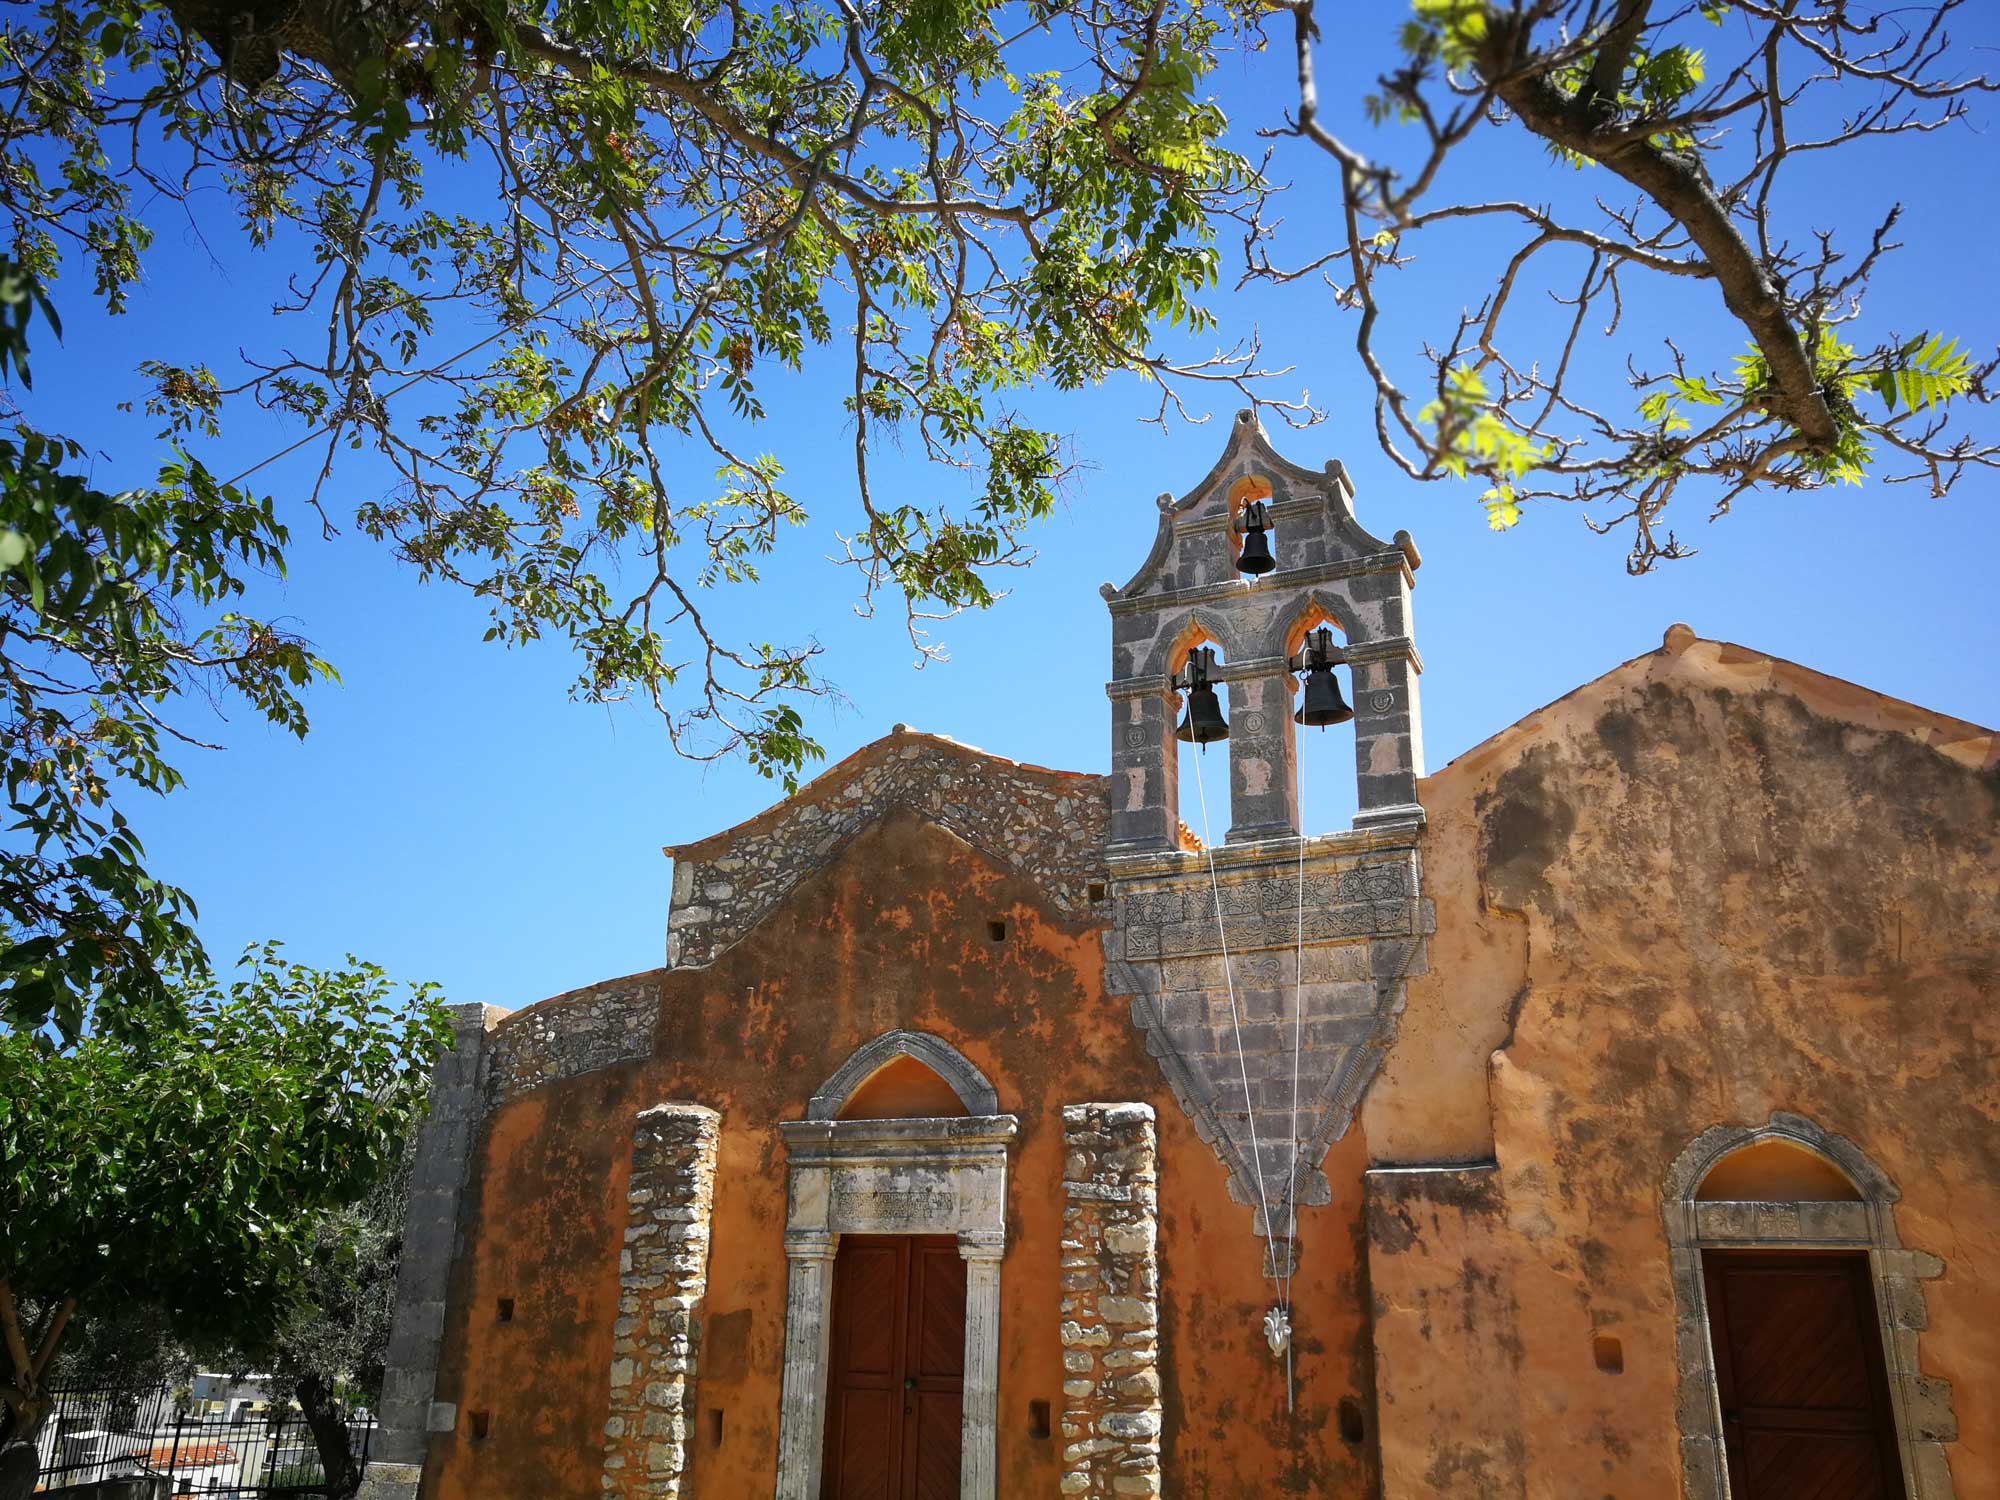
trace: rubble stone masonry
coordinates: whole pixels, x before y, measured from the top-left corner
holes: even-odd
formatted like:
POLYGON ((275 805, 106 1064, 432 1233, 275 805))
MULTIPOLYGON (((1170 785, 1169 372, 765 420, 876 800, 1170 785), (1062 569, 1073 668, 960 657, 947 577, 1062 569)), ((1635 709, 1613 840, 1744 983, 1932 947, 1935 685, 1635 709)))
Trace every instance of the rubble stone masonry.
POLYGON ((1065 1150, 1061 1336, 1064 1349, 1061 1496, 1144 1497, 1162 1494, 1161 1458, 1162 1406, 1159 1368, 1157 1146, 1154 1110, 1144 1103, 1093 1103, 1063 1108, 1065 1150))
POLYGON ((719 1115, 714 1110, 691 1104, 662 1104, 639 1114, 635 1123, 628 1224, 620 1260, 620 1296, 610 1372, 610 1414, 606 1424, 602 1493, 618 1500, 674 1500, 683 1493, 698 1351, 695 1312, 706 1291, 719 1115))
POLYGON ((1091 884, 1102 880, 1107 815, 1104 778, 1019 764, 898 725, 892 735, 862 750, 765 814, 714 838, 668 850, 675 861, 667 953, 669 966, 703 966, 740 939, 808 875, 828 863, 857 833, 894 807, 908 807, 1004 865, 1028 875, 1057 908, 1074 917, 1092 910, 1091 884))
POLYGON ((566 993, 514 1015, 492 1038, 486 1083, 489 1109, 538 1087, 652 1054, 660 1000, 658 976, 648 972, 566 993))

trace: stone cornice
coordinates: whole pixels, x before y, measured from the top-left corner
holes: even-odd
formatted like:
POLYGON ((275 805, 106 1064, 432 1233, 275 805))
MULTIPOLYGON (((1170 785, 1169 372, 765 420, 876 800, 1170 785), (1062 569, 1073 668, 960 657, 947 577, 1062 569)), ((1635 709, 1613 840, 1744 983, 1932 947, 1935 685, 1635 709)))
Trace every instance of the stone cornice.
MULTIPOLYGON (((1341 646, 1346 665, 1359 665, 1379 661, 1408 661, 1420 675, 1423 670, 1422 659, 1413 641, 1407 635, 1341 646)), ((1286 659, 1277 655, 1217 664, 1210 674, 1211 682, 1250 681, 1289 673, 1286 659)), ((1170 675, 1162 673, 1134 677, 1105 683, 1107 698, 1118 701, 1172 691, 1170 675)))
MULTIPOLYGON (((1317 864, 1364 854, 1391 852, 1417 853, 1420 824, 1407 823, 1317 835, 1307 839, 1304 857, 1309 869, 1317 864)), ((1212 851, 1218 879, 1292 873, 1301 858, 1297 838, 1289 836, 1265 840, 1217 844, 1212 851)), ((1113 847, 1106 864, 1110 879, 1119 882, 1203 874, 1209 867, 1209 850, 1152 850, 1122 853, 1113 847)))
POLYGON ((1113 597, 1107 601, 1111 615, 1157 612, 1222 601, 1243 594, 1251 586, 1269 591, 1303 588, 1344 579, 1386 573, 1400 573, 1407 582, 1414 582, 1406 553, 1398 547, 1353 559, 1304 568, 1279 570, 1266 575, 1258 585, 1250 586, 1234 580, 1169 591, 1113 597))

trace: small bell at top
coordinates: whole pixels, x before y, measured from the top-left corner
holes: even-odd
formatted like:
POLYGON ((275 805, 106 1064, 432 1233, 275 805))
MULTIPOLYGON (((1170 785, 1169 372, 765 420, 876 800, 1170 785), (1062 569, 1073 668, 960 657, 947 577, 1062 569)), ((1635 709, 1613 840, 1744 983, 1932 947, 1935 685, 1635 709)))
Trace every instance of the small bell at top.
POLYGON ((1300 707, 1294 715, 1295 723, 1308 726, 1325 726, 1347 722, 1353 718, 1353 712, 1342 695, 1333 669, 1341 654, 1333 645, 1331 632, 1322 626, 1308 638, 1307 649, 1288 661, 1293 670, 1304 670, 1307 674, 1300 707))
POLYGON ((1263 500, 1249 502, 1243 509, 1242 518, 1243 543, 1235 565, 1239 571, 1253 577, 1275 570, 1276 562, 1268 540, 1269 519, 1267 506, 1263 500))
POLYGON ((1188 694, 1186 714, 1176 732, 1176 739, 1201 745, 1226 739, 1230 731, 1221 709, 1217 693, 1208 679, 1214 664, 1214 654, 1208 647, 1202 647, 1190 652, 1185 669, 1174 680, 1174 686, 1185 689, 1188 694))

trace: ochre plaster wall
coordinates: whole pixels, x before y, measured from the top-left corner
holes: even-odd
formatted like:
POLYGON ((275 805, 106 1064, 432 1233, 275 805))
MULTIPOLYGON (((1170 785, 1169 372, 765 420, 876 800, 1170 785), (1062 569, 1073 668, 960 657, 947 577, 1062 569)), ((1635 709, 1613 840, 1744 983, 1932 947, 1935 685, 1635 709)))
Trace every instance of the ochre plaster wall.
POLYGON ((1953 1382, 1959 1439, 1946 1448, 1959 1497, 2000 1495, 2000 1028, 1993 983, 2000 940, 2000 773, 1992 734, 1676 628, 1666 647, 1569 696, 1450 765, 1426 783, 1426 883, 1439 919, 1431 975, 1412 984, 1396 1047, 1362 1117, 1378 1163, 1498 1159, 1497 1172, 1371 1175, 1370 1251, 1385 1496, 1667 1499, 1680 1494, 1673 1301, 1660 1200, 1667 1165, 1702 1129, 1795 1112, 1854 1142, 1902 1191, 1895 1218, 1904 1246, 1941 1256, 1946 1273, 1927 1287, 1921 1371, 1953 1382), (1623 1374, 1597 1368, 1595 1336, 1621 1341, 1623 1374))
POLYGON ((1063 1104, 1097 1100, 1148 1100, 1159 1114, 1166 1494, 1191 1500, 1256 1495, 1366 1496, 1374 1491, 1372 1442, 1343 1443, 1333 1413, 1344 1395, 1370 1410, 1360 1180, 1366 1153, 1355 1131, 1326 1160, 1336 1205, 1302 1212, 1297 1305, 1299 1404, 1287 1417, 1281 1368, 1262 1342, 1260 1320, 1271 1299, 1248 1210, 1227 1200, 1224 1173, 1169 1094, 1122 1004, 1104 997, 1099 930, 1056 912, 1024 881, 909 811, 891 812, 795 890, 749 937, 704 969, 660 973, 656 1055, 539 1089, 502 1105, 475 1154, 437 1396, 489 1415, 488 1437, 473 1440, 466 1422, 432 1442, 426 1500, 596 1500, 633 1115, 662 1100, 699 1102, 722 1112, 714 1222, 689 1493, 706 1500, 769 1496, 774 1480, 785 1292, 783 1151, 774 1123, 802 1117, 809 1095, 854 1048, 889 1028, 916 1028, 948 1039, 985 1072, 1022 1126, 1010 1164, 1008 1253, 1003 1263, 999 1494, 1010 1498, 1054 1494, 1061 1437, 1030 1437, 1029 1402, 1062 1406, 1058 1326, 1063 1104), (710 1444, 710 1411, 724 1412, 721 1445, 710 1444), (501 1297, 515 1300, 512 1322, 494 1320, 501 1297), (1005 942, 988 939, 991 919, 1007 922, 1005 942))

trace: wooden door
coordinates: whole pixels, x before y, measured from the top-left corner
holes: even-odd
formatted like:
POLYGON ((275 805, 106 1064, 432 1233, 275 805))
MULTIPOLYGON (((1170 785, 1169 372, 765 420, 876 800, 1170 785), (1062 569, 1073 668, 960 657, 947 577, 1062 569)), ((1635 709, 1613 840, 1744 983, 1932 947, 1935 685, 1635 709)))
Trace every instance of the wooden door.
POLYGON ((966 1286, 965 1267, 954 1236, 846 1236, 842 1239, 835 1264, 823 1500, 956 1500, 960 1493, 966 1286))
POLYGON ((1869 1264, 1866 1253, 1705 1251, 1703 1257, 1710 1326, 1717 1368, 1732 1500, 1902 1500, 1905 1496, 1869 1264))

